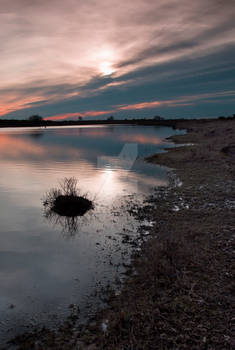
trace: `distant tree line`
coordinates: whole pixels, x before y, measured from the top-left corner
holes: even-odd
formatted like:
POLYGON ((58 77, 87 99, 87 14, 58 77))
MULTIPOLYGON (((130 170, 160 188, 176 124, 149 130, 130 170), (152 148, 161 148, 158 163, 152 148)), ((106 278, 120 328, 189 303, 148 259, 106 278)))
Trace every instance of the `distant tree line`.
POLYGON ((42 122, 43 121, 43 117, 42 117, 39 115, 33 115, 29 117, 28 120, 32 122, 42 122))

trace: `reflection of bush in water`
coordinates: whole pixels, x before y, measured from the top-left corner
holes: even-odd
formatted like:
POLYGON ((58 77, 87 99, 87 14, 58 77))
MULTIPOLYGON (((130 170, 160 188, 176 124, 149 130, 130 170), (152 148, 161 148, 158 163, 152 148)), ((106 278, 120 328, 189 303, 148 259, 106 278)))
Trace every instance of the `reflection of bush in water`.
POLYGON ((83 215, 89 210, 93 208, 92 201, 88 200, 87 195, 81 195, 79 190, 77 186, 77 180, 74 178, 65 178, 60 184, 59 188, 55 188, 46 193, 43 203, 45 210, 45 217, 51 220, 56 223, 60 223, 63 227, 63 231, 68 231, 69 233, 73 233, 77 231, 78 225, 78 217, 83 215))
MULTIPOLYGON (((81 221, 80 222, 81 217, 76 216, 72 217, 65 216, 61 216, 51 210, 45 210, 44 216, 54 225, 60 225, 62 229, 62 234, 66 236, 67 237, 72 237, 78 232, 81 221)), ((83 218, 83 222, 84 220, 86 218, 83 218)))

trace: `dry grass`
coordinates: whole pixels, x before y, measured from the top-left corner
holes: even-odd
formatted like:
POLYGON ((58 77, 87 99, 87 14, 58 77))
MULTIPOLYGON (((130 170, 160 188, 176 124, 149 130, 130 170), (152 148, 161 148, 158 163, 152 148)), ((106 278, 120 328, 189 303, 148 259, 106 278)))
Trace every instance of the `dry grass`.
MULTIPOLYGON (((207 212, 203 218, 198 213, 190 212, 190 220, 186 220, 185 213, 175 214, 169 219, 169 214, 161 210, 162 220, 166 220, 164 228, 154 227, 159 235, 151 239, 144 247, 143 255, 135 261, 137 276, 131 278, 126 285, 120 297, 114 299, 111 303, 111 310, 104 314, 102 318, 109 319, 109 328, 106 334, 98 337, 96 341, 97 349, 144 349, 228 349, 232 348, 231 317, 232 310, 231 261, 226 252, 222 252, 225 247, 224 240, 230 237, 219 237, 219 233, 214 232, 215 224, 225 217, 209 216, 207 212), (163 237, 164 232, 172 232, 171 236, 163 237)), ((226 217, 227 225, 231 224, 231 216, 226 217)))
MULTIPOLYGON (((233 276, 233 255, 232 244, 234 236, 234 208, 225 207, 228 200, 231 204, 235 199, 234 159, 223 154, 222 148, 235 142, 235 120, 216 122, 190 124, 191 133, 173 138, 180 143, 190 142, 198 145, 173 149, 166 153, 152 157, 152 161, 175 168, 177 173, 184 182, 181 188, 171 188, 166 195, 152 198, 152 218, 157 222, 152 232, 153 236, 144 246, 143 254, 134 260, 135 271, 137 274, 128 280, 120 297, 115 297, 110 304, 111 309, 104 312, 101 319, 108 319, 108 330, 103 336, 99 330, 91 348, 113 350, 137 350, 200 349, 221 350, 230 349, 234 346, 232 334, 233 276), (189 209, 182 208, 176 212, 172 211, 173 202, 180 197, 189 204, 189 209)), ((144 217, 145 213, 139 215, 144 217)))

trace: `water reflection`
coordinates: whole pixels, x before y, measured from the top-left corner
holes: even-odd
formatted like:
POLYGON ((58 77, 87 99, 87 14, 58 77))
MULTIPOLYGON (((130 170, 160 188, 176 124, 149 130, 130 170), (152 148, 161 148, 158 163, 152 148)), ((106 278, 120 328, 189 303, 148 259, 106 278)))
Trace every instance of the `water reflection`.
POLYGON ((59 157, 74 159, 78 159, 79 154, 79 150, 75 148, 71 147, 66 147, 66 150, 63 146, 57 145, 51 145, 41 144, 38 139, 43 136, 43 134, 38 137, 38 133, 36 134, 31 133, 26 135, 32 137, 36 140, 31 140, 25 137, 25 135, 10 135, 0 132, 0 160, 9 159, 15 159, 17 162, 29 159, 35 160, 42 161, 42 162, 48 159, 59 157))
POLYGON ((119 169, 124 170, 131 170, 138 156, 138 144, 134 143, 135 144, 129 143, 124 145, 120 153, 115 157, 106 156, 102 156, 98 157, 97 161, 97 165, 99 169, 103 169, 105 173, 110 174, 114 171, 119 169))
POLYGON ((40 138, 44 136, 44 133, 41 131, 36 131, 38 130, 34 131, 33 132, 28 134, 30 136, 28 137, 36 138, 36 139, 40 138))
POLYGON ((51 210, 44 210, 44 217, 49 220, 52 225, 60 227, 63 237, 68 238, 73 238, 81 229, 82 231, 83 224, 89 219, 82 217, 84 218, 82 218, 78 216, 69 216, 71 217, 65 216, 61 216, 51 210))
POLYGON ((162 141, 161 138, 157 137, 153 135, 154 136, 150 135, 136 134, 134 135, 121 135, 120 138, 122 142, 131 142, 139 144, 148 145, 157 145, 161 144, 162 141))
POLYGON ((57 314, 62 319, 65 315, 66 304, 79 303, 81 310, 85 310, 86 295, 91 293, 98 283, 104 283, 113 279, 120 268, 123 255, 126 260, 132 248, 122 246, 122 235, 123 229, 135 236, 137 222, 130 216, 126 208, 126 203, 131 201, 131 196, 137 194, 139 199, 148 194, 152 187, 167 184, 167 169, 146 163, 143 158, 157 152, 163 152, 168 145, 163 139, 178 131, 173 131, 169 128, 142 127, 138 126, 111 126, 106 127, 75 127, 36 129, 38 136, 33 135, 35 129, 0 129, 0 224, 0 340, 6 333, 6 329, 12 328, 12 332, 19 330, 19 325, 25 324, 29 325, 35 316, 43 322, 50 322, 50 314, 57 314), (77 177, 82 193, 88 193, 90 199, 95 200, 95 208, 91 215, 87 213, 84 217, 69 219, 42 215, 42 199, 45 192, 56 185, 63 177, 77 177), (8 309, 11 304, 15 305, 15 309, 8 309), (122 253, 126 250, 126 256, 122 253))
POLYGON ((33 131, 25 130, 10 131, 8 134, 6 130, 0 132, 0 140, 1 182, 3 187, 20 191, 37 187, 38 191, 44 192, 46 186, 53 186, 56 181, 66 176, 78 176, 85 192, 100 193, 104 182, 110 182, 110 173, 107 169, 113 170, 112 179, 112 194, 128 190, 132 194, 134 181, 139 187, 143 193, 149 185, 162 185, 166 184, 165 172, 162 168, 158 168, 145 163, 142 158, 147 155, 162 150, 166 145, 162 140, 164 136, 169 136, 170 132, 169 128, 156 129, 147 127, 142 130, 140 127, 118 127, 76 128, 49 129, 42 130, 43 138, 28 139, 28 135, 33 131), (141 141, 138 145, 138 155, 128 156, 125 165, 125 149, 131 147, 124 144, 123 140, 128 141, 141 141), (136 158, 135 163, 129 159, 136 158), (122 151, 123 156, 119 157, 122 151))

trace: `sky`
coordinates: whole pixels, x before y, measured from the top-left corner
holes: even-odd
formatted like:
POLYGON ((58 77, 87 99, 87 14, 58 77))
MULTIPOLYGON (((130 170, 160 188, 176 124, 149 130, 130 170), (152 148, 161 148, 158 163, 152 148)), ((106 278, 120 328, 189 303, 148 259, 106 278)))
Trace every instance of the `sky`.
POLYGON ((105 119, 112 114, 116 118, 150 117, 157 115, 176 118, 206 117, 235 114, 235 0, 72 0, 0 0, 0 118, 17 119, 25 119, 34 114, 38 114, 47 119, 76 119, 80 116, 90 119, 105 119))

